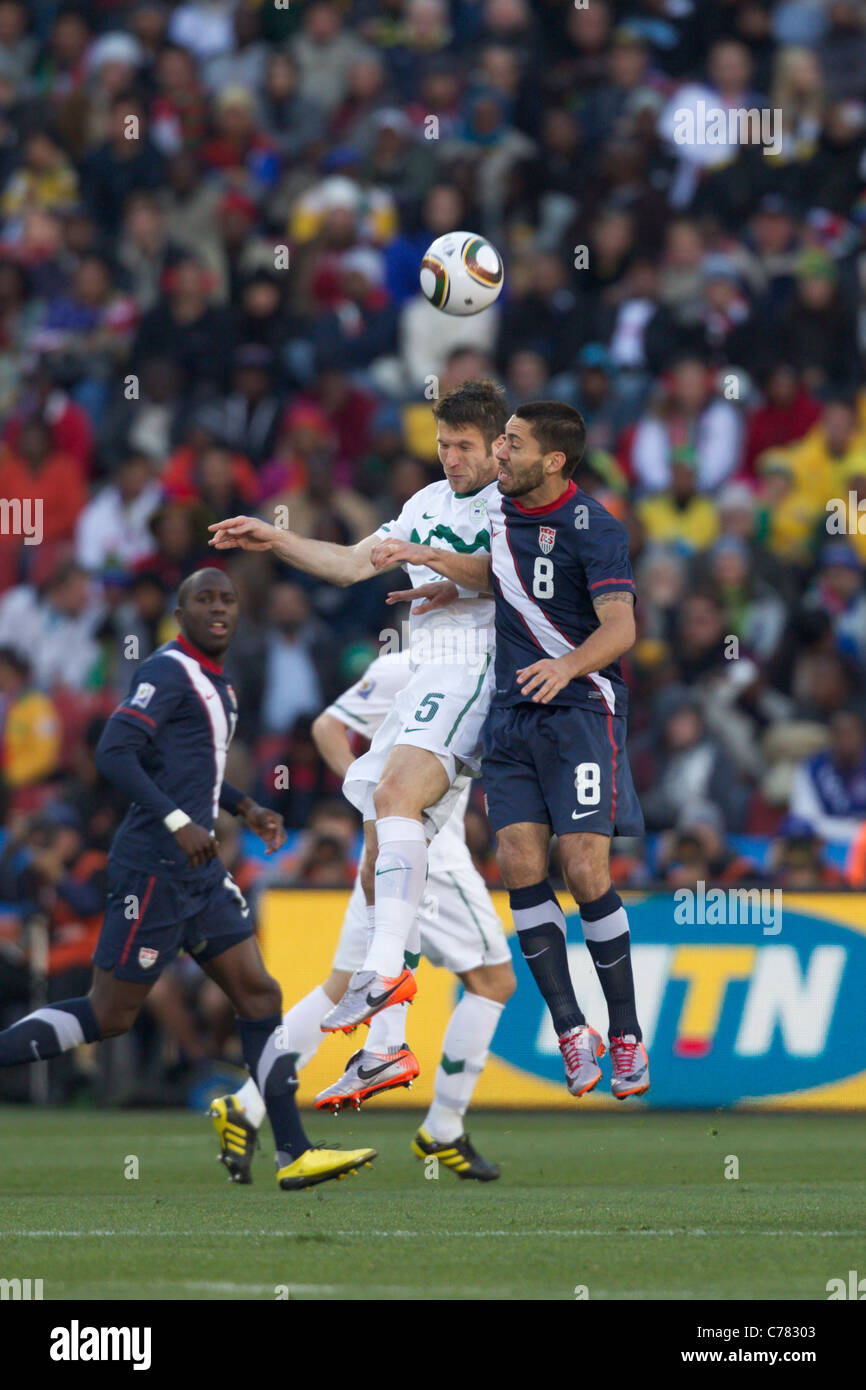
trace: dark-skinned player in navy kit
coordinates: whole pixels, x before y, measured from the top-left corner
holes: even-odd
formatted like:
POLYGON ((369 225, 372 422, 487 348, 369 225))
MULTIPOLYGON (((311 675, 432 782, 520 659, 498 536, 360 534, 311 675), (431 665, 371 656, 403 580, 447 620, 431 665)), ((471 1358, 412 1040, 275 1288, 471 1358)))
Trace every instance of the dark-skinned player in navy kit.
MULTIPOLYGON (((88 996, 50 1004, 0 1033, 0 1066, 46 1059, 76 1046, 123 1034, 131 1027, 153 983, 183 948, 226 993, 235 1008, 245 1061, 262 1094, 275 1138, 278 1184, 285 1189, 304 1188, 352 1171, 376 1157, 373 1150, 340 1151, 313 1147, 305 1135, 296 1106, 295 1056, 282 1045, 282 1004, 280 987, 267 971, 255 937, 250 911, 237 885, 219 859, 214 827, 219 808, 241 817, 274 853, 286 840, 282 818, 224 782, 226 756, 237 720, 237 698, 221 667, 238 622, 238 602, 232 581, 218 569, 206 568, 186 578, 178 593, 179 638, 165 644, 138 666, 128 695, 108 720, 95 755, 100 772, 128 796, 131 806, 111 846, 107 906, 94 958, 93 982, 88 996)), ((235 1181, 249 1181, 243 1165, 226 1164, 235 1181)), ((226 1115, 226 1126, 243 1123, 242 1116, 226 1115)))
MULTIPOLYGON (((641 835, 644 826, 625 751, 627 692, 618 660, 635 643, 634 590, 626 528, 571 479, 585 448, 585 425, 578 411, 559 401, 538 401, 516 408, 493 451, 499 463, 498 495, 488 507, 491 545, 490 560, 384 539, 372 558, 377 567, 399 562, 428 565, 457 584, 495 593, 496 686, 484 732, 482 772, 490 822, 497 836, 497 859, 507 889, 523 954, 550 1011, 565 1064, 567 1089, 578 1097, 598 1084, 605 1047, 598 1032, 588 1025, 577 1003, 568 968, 564 917, 548 877, 549 845, 555 833, 565 882, 579 906, 585 940, 608 1004, 612 1094, 621 1100, 649 1089, 648 1062, 636 1013, 627 913, 610 880, 609 855, 612 834, 641 835)), ((452 602, 457 590, 440 582, 391 596, 394 601, 411 596, 423 606, 452 602)))

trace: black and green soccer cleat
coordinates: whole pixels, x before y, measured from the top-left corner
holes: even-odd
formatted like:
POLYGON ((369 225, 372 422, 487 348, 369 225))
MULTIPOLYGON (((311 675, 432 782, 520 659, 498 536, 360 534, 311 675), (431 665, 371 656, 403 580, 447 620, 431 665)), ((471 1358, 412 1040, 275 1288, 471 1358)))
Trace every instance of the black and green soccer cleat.
POLYGON ((416 1156, 423 1159, 434 1157, 441 1163, 450 1168, 462 1179, 473 1179, 483 1182, 489 1182, 499 1178, 500 1171, 497 1165, 481 1157, 474 1148, 467 1133, 463 1133, 456 1141, 441 1143, 436 1141, 421 1127, 412 1142, 411 1147, 416 1156))
POLYGON ((214 1098, 207 1113, 213 1121, 220 1144, 219 1160, 226 1166, 231 1181, 243 1185, 252 1184, 251 1165, 257 1142, 257 1130, 233 1095, 214 1098))

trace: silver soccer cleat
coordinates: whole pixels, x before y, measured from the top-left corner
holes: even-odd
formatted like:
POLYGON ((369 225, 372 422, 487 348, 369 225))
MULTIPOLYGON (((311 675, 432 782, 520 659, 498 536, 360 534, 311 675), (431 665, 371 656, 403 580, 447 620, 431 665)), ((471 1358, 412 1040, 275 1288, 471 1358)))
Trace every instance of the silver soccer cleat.
POLYGON ((581 1025, 559 1037, 559 1046, 565 1065, 567 1086, 570 1093, 578 1098, 589 1091, 596 1085, 602 1074, 597 1059, 604 1055, 605 1047, 600 1034, 588 1025, 581 1025))
POLYGON ((390 978, 373 971, 356 971, 352 976, 346 991, 342 998, 323 1018, 320 1025, 322 1031, 342 1031, 350 1034, 359 1024, 367 1021, 384 1008, 412 999, 417 989, 413 973, 405 968, 398 977, 390 978))
POLYGON ((617 1099, 624 1099, 630 1096, 642 1094, 648 1090, 650 1084, 647 1052, 642 1044, 632 1033, 618 1037, 612 1036, 609 1040, 609 1049, 612 1066, 611 1091, 617 1099))
POLYGON ((350 1106, 360 1110, 363 1101, 380 1092, 403 1086, 411 1088, 412 1082, 419 1073, 419 1065, 413 1053, 406 1046, 395 1052, 379 1053, 362 1049, 350 1058, 343 1074, 336 1082, 319 1093, 315 1100, 315 1107, 320 1110, 330 1110, 335 1114, 350 1106))

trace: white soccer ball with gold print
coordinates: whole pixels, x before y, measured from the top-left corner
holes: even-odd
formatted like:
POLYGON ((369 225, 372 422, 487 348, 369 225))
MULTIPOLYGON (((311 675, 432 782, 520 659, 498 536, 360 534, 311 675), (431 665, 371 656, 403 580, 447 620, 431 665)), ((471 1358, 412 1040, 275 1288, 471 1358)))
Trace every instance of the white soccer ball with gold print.
POLYGON ((439 237, 430 245, 421 262, 420 281, 423 294, 436 309, 453 316, 470 316, 488 308, 497 298, 501 291, 504 277, 503 264, 498 252, 486 238, 472 232, 454 231, 439 237))

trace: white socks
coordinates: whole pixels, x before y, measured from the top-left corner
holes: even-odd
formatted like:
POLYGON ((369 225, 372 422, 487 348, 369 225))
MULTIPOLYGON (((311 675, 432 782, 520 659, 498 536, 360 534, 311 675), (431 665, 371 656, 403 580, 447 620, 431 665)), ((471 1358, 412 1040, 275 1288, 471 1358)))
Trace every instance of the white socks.
POLYGON ((283 1021, 286 1049, 299 1054, 296 1066, 298 1071, 312 1059, 324 1038, 320 1026, 322 1018, 335 1004, 321 986, 317 986, 284 1014, 283 1021))
POLYGON ((266 1115, 266 1108, 254 1079, 250 1076, 235 1094, 235 1100, 244 1110, 248 1119, 257 1128, 261 1127, 266 1115))
POLYGON ((464 1117, 479 1077, 486 1063, 490 1045, 505 1004, 466 991, 451 1016, 443 1041, 443 1055, 435 1075, 434 1100, 422 1125, 434 1139, 443 1143, 455 1140, 464 1132, 464 1117))
POLYGON ((406 1018, 409 1006, 407 1001, 380 1011, 372 1018, 364 1049, 379 1053, 395 1052, 403 1048, 406 1038, 406 1018))
POLYGON ((375 867, 375 933, 362 969, 375 971, 388 978, 398 977, 403 968, 406 944, 421 901, 426 880, 427 862, 427 847, 424 829, 420 821, 395 816, 382 818, 376 821, 378 852, 375 867))

